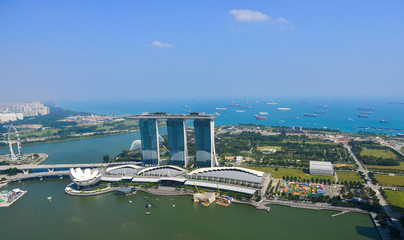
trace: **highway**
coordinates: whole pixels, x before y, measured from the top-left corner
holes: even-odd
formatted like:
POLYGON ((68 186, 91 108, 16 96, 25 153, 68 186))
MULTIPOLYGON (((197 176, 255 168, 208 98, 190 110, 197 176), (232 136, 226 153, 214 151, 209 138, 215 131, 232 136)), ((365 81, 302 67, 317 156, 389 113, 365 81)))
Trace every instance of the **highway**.
POLYGON ((10 168, 16 168, 20 170, 24 170, 41 169, 57 169, 82 168, 89 168, 107 166, 109 165, 106 163, 89 163, 87 164, 51 164, 31 165, 8 165, 0 166, 0 171, 3 171, 10 168))

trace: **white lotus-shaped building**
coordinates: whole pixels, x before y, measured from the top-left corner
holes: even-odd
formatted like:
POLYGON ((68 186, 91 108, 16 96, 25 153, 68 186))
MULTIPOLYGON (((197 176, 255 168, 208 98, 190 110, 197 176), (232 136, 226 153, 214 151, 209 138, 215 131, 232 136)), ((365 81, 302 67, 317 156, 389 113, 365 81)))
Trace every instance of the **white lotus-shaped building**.
POLYGON ((84 169, 84 171, 83 172, 81 168, 71 168, 69 172, 70 173, 70 177, 74 183, 80 186, 89 186, 97 183, 101 180, 101 176, 102 176, 98 169, 84 169))

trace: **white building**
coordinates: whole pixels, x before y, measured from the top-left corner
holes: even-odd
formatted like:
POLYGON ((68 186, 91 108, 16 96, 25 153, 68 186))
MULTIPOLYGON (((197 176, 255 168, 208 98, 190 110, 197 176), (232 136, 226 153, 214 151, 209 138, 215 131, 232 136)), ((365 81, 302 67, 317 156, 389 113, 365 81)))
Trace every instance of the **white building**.
POLYGON ((310 169, 309 167, 310 174, 323 175, 327 175, 332 176, 334 175, 334 171, 333 166, 331 162, 315 161, 310 161, 310 169))

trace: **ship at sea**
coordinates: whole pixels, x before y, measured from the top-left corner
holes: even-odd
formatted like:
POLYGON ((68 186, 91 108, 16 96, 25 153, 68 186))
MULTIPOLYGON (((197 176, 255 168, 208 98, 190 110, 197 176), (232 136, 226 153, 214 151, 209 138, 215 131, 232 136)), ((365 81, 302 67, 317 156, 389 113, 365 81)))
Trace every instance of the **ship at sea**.
POLYGON ((266 119, 268 118, 264 117, 258 115, 254 115, 257 120, 268 120, 266 119))
POLYGON ((243 110, 236 110, 237 113, 242 113, 246 111, 243 110))
POLYGON ((318 113, 323 114, 327 113, 325 111, 321 111, 315 110, 314 113, 316 113, 317 114, 318 113))
POLYGON ((390 122, 383 119, 381 119, 380 122, 383 123, 390 123, 390 122))
POLYGON ((367 110, 365 111, 369 110, 372 111, 376 109, 374 108, 359 108, 356 110, 367 110))
POLYGON ((309 117, 315 117, 318 115, 315 114, 305 113, 304 116, 309 117))
POLYGON ((368 116, 367 114, 359 114, 358 117, 365 118, 369 117, 368 116))
POLYGON ((276 102, 272 101, 266 103, 269 105, 273 105, 278 104, 276 102))
POLYGON ((227 110, 227 108, 224 108, 216 107, 216 110, 227 110))
POLYGON ((320 105, 315 107, 318 107, 316 108, 328 109, 328 106, 326 105, 320 105))
POLYGON ((268 115, 268 112, 259 112, 260 115, 268 115))
POLYGON ((292 109, 290 108, 278 108, 279 111, 289 111, 292 109))

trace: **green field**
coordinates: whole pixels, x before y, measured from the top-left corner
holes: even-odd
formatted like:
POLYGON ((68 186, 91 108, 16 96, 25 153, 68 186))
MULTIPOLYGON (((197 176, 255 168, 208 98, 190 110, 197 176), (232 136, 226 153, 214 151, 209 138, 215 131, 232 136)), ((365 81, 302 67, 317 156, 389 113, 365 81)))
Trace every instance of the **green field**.
POLYGON ((363 149, 360 153, 361 156, 366 156, 379 158, 388 159, 397 159, 397 157, 392 151, 384 149, 363 149))
POLYGON ((404 162, 400 162, 400 165, 398 166, 386 166, 370 165, 365 165, 366 168, 370 170, 374 170, 387 171, 404 171, 404 162))
POLYGON ((339 183, 347 181, 348 182, 363 182, 363 181, 358 175, 356 172, 336 172, 338 179, 339 183))
MULTIPOLYGON (((337 146, 338 144, 331 142, 315 142, 305 141, 305 144, 316 145, 324 145, 333 146, 337 146)), ((289 142, 290 143, 298 143, 303 144, 303 142, 301 141, 292 141, 284 140, 281 142, 285 143, 289 142)))
POLYGON ((397 213, 404 214, 404 191, 400 191, 384 190, 390 203, 392 207, 397 213))
POLYGON ((404 186, 404 176, 392 176, 386 175, 376 174, 374 175, 378 183, 378 184, 386 186, 404 186))
POLYGON ((330 181, 335 181, 335 179, 333 176, 313 175, 307 174, 301 169, 280 168, 276 171, 275 172, 275 168, 271 167, 264 167, 246 166, 242 166, 245 168, 271 173, 272 174, 274 178, 281 178, 285 176, 301 178, 302 179, 312 179, 310 178, 317 179, 315 178, 322 179, 326 179, 326 180, 330 179, 330 181))
POLYGON ((259 149, 257 150, 268 149, 276 149, 278 151, 282 150, 282 147, 280 146, 261 146, 257 148, 259 149))

